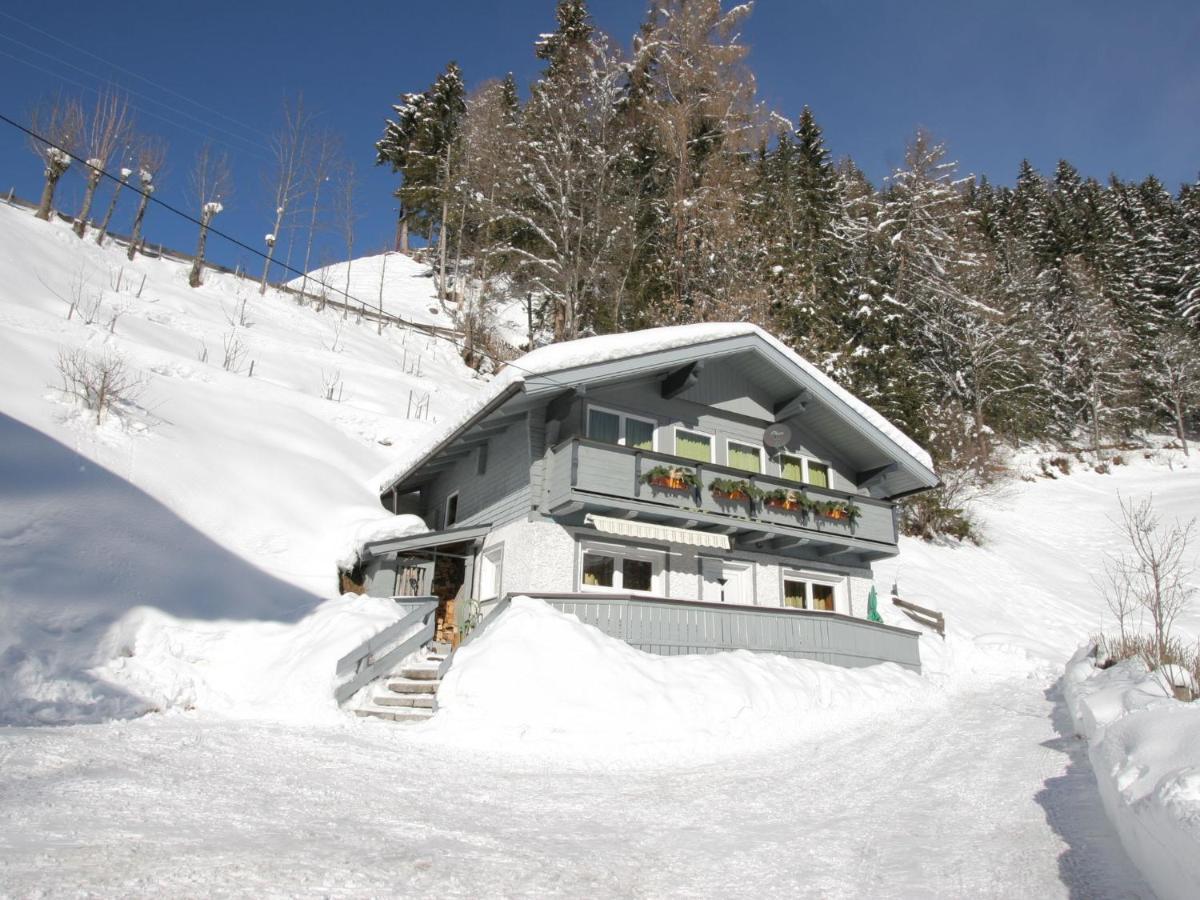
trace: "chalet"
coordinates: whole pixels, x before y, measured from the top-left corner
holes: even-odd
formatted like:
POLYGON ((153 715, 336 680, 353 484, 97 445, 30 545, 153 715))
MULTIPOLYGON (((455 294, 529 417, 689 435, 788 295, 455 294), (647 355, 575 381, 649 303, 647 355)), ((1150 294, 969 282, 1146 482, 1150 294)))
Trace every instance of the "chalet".
POLYGON ((429 531, 367 544, 363 551, 365 588, 370 595, 440 598, 437 629, 444 640, 470 630, 513 594, 535 595, 648 651, 671 654, 742 648, 805 656, 851 666, 889 659, 919 669, 915 632, 867 621, 873 562, 897 554, 897 499, 937 485, 929 456, 896 428, 765 331, 747 324, 700 324, 589 338, 543 348, 518 359, 494 381, 483 401, 448 428, 432 446, 417 449, 379 485, 387 510, 421 516, 429 531))

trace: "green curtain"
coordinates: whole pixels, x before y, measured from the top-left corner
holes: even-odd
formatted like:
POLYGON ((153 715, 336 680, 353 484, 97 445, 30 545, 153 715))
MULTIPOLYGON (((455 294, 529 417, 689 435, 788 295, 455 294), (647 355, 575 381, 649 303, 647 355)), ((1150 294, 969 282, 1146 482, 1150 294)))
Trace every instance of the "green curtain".
POLYGON ((700 462, 706 463, 711 461, 711 439, 707 436, 681 431, 676 431, 676 451, 675 455, 700 462))
POLYGON ((757 449, 730 442, 728 446, 728 463, 730 467, 756 473, 760 473, 761 459, 760 454, 757 449))
POLYGON ((597 410, 589 410, 588 427, 588 437, 593 440, 615 444, 619 443, 619 429, 620 419, 617 415, 597 410))
POLYGON ((782 467, 782 478, 797 482, 802 482, 802 462, 800 458, 785 455, 781 457, 782 467))
POLYGON ((653 424, 630 418, 626 418, 625 422, 626 432, 626 446, 649 451, 653 450, 653 438, 654 428, 653 424))
POLYGON ((810 462, 808 467, 809 473, 808 483, 814 486, 825 488, 829 487, 829 479, 828 468, 826 465, 810 462))

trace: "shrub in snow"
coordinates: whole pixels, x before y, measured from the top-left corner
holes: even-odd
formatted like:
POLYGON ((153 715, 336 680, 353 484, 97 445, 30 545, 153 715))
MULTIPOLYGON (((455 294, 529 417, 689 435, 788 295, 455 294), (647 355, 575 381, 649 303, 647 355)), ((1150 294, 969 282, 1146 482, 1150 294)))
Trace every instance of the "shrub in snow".
POLYGON ((95 422, 99 425, 105 412, 118 406, 133 403, 144 386, 143 380, 130 372, 122 356, 110 351, 98 357, 90 356, 80 349, 60 351, 56 365, 62 380, 64 393, 79 400, 88 409, 96 412, 95 422))

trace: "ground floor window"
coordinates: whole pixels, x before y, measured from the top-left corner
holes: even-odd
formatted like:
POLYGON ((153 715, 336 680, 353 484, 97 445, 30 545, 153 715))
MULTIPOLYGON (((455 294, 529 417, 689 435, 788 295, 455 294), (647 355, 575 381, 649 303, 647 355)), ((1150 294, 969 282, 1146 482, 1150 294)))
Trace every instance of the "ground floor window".
POLYGON ((581 552, 581 590, 634 592, 641 593, 662 593, 662 584, 665 556, 661 551, 612 544, 584 543, 581 552))
POLYGON ((783 605, 795 608, 832 612, 836 610, 837 587, 840 581, 831 576, 822 576, 806 573, 785 571, 783 579, 783 605))
POLYGON ((501 568, 503 556, 503 546, 496 546, 485 551, 479 556, 480 562, 479 591, 478 600, 485 601, 498 597, 501 585, 501 568))

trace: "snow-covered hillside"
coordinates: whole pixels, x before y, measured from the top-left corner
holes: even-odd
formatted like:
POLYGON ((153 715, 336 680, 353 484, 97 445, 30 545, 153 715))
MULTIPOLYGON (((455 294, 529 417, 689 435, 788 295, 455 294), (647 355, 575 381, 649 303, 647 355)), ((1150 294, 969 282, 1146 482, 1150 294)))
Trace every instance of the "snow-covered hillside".
MULTIPOLYGON (((126 707, 86 673, 109 626, 134 606, 145 605, 182 619, 294 622, 337 594, 336 562, 359 525, 387 518, 369 486, 373 475, 406 446, 452 416, 478 389, 452 344, 412 331, 388 328, 299 305, 283 294, 260 297, 252 283, 210 272, 200 290, 187 287, 185 265, 140 257, 130 264, 119 248, 78 240, 65 222, 37 222, 29 212, 0 204, 0 455, 0 520, 4 539, 0 546, 0 722, 60 721, 115 712, 126 707), (113 350, 144 383, 135 403, 95 426, 91 415, 61 393, 57 354, 77 347, 94 356, 113 350)), ((397 285, 390 308, 412 317, 435 303, 426 292, 429 281, 415 275, 397 285)))

